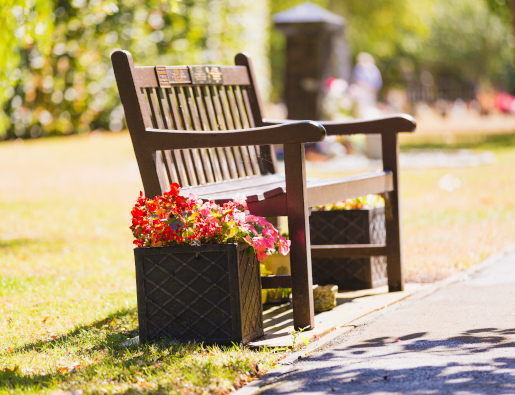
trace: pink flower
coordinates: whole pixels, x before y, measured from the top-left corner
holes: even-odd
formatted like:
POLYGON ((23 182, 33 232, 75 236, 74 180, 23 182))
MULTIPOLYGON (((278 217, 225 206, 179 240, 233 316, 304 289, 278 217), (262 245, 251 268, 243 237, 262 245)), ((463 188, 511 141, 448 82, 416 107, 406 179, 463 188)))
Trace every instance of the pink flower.
POLYGON ((267 227, 270 224, 265 218, 253 215, 248 215, 246 221, 247 223, 251 222, 256 223, 263 227, 267 227))
POLYGON ((219 225, 220 223, 221 222, 212 215, 210 213, 206 218, 205 222, 210 224, 219 225))
POLYGON ((264 250, 272 248, 274 248, 274 243, 271 239, 261 236, 257 236, 252 239, 253 241, 253 245, 256 250, 264 250))
POLYGON ((214 211, 216 211, 220 209, 220 207, 216 204, 210 201, 207 201, 209 202, 205 202, 200 208, 199 211, 202 215, 207 217, 208 216, 214 211))
POLYGON ((192 203, 196 205, 197 204, 202 205, 203 201, 200 199, 199 198, 197 194, 191 193, 189 195, 189 199, 191 202, 192 203))
POLYGON ((248 224, 243 225, 243 228, 251 232, 256 235, 259 234, 255 228, 251 225, 247 223, 248 224))
POLYGON ((275 238, 279 235, 278 234, 277 230, 273 227, 269 228, 264 228, 262 232, 264 234, 262 235, 268 236, 274 238, 275 238))
POLYGON ((246 218, 244 213, 236 209, 234 211, 233 217, 236 222, 240 225, 245 223, 245 220, 246 218))
POLYGON ((246 196, 242 194, 238 193, 236 196, 235 200, 234 198, 234 202, 236 205, 245 206, 246 208, 246 196))
POLYGON ((283 238, 285 237, 279 236, 279 245, 278 250, 282 255, 286 255, 289 253, 291 244, 291 240, 287 240, 283 238))

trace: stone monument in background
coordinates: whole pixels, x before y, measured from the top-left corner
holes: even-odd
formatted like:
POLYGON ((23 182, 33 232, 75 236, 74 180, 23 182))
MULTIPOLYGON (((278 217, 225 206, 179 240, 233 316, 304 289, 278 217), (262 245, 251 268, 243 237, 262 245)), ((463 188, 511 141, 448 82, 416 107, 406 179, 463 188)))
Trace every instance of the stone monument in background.
POLYGON ((327 90, 325 82, 329 78, 340 78, 350 82, 351 70, 348 49, 344 38, 345 20, 340 16, 311 3, 304 3, 274 15, 274 23, 276 28, 286 35, 286 71, 284 81, 284 97, 289 119, 299 119, 319 120, 323 118, 322 103, 327 90))

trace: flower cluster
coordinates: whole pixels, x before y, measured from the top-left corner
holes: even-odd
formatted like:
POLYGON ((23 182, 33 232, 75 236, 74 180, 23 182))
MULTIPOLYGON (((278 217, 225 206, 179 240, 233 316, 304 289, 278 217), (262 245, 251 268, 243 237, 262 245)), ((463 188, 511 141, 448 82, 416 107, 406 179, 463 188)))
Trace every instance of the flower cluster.
POLYGON ((317 211, 347 210, 352 210, 366 208, 371 208, 380 206, 384 205, 384 200, 381 196, 372 194, 363 197, 359 197, 354 199, 343 200, 335 203, 331 203, 324 205, 315 207, 314 210, 317 211))
POLYGON ((181 245, 222 244, 229 243, 247 243, 256 253, 260 262, 270 254, 278 252, 284 255, 288 254, 291 242, 280 235, 273 225, 261 217, 252 215, 248 211, 245 196, 237 195, 236 199, 220 206, 211 201, 204 202, 191 192, 187 198, 180 195, 180 185, 173 183, 170 191, 151 199, 145 198, 141 192, 132 211, 132 224, 131 229, 135 238, 134 244, 139 247, 151 247, 181 245))

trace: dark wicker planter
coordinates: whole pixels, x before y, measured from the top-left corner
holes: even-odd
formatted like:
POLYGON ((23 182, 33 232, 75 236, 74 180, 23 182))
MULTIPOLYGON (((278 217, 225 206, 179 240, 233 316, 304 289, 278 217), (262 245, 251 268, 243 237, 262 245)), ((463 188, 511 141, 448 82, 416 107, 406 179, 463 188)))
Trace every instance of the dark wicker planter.
POLYGON ((167 338, 183 341, 201 341, 207 344, 217 344, 246 343, 263 335, 263 325, 261 295, 261 280, 259 266, 256 255, 247 256, 247 246, 234 244, 214 244, 198 246, 183 246, 144 248, 135 248, 135 253, 139 327, 140 341, 148 341, 167 338))
MULTIPOLYGON (((371 209, 324 211, 312 211, 310 218, 311 245, 344 244, 376 244, 385 243, 386 232, 384 206, 371 209)), ((366 289, 381 286, 387 284, 386 257, 359 258, 321 259, 312 259, 313 282, 320 285, 335 284, 342 290, 366 289)))

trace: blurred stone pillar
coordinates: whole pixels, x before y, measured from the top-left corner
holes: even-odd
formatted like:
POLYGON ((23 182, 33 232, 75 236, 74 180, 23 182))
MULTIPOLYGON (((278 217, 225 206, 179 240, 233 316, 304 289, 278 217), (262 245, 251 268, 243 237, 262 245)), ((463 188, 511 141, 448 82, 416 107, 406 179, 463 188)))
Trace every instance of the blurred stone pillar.
POLYGON ((286 71, 284 87, 284 97, 289 119, 319 120, 323 117, 322 105, 327 89, 324 82, 331 77, 344 79, 349 82, 351 72, 348 51, 344 38, 345 21, 342 17, 311 3, 305 3, 274 15, 274 23, 276 28, 287 36, 286 52, 286 71))

